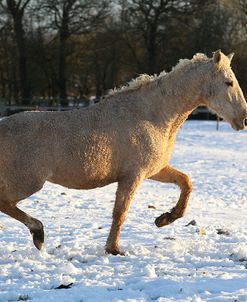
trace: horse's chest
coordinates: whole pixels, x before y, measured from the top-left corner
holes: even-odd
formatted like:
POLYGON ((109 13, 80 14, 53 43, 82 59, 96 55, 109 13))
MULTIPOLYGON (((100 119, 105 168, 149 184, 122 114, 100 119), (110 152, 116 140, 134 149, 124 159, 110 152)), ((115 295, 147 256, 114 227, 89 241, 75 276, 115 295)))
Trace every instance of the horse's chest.
MULTIPOLYGON (((166 141, 163 136, 158 133, 153 132, 149 132, 148 134, 139 135, 137 141, 136 138, 132 138, 131 145, 132 147, 134 145, 133 150, 139 158, 140 163, 148 167, 154 166, 165 160, 167 146, 166 148, 166 141)), ((129 150, 132 151, 132 148, 129 150)))
POLYGON ((148 166, 148 173, 150 174, 155 173, 162 169, 168 162, 170 159, 173 149, 175 140, 175 136, 170 137, 168 138, 165 136, 159 136, 157 135, 154 143, 149 145, 150 149, 147 156, 148 166))
POLYGON ((155 148, 152 149, 150 153, 150 164, 161 167, 161 168, 169 161, 171 154, 172 150, 172 146, 167 142, 165 140, 163 141, 158 143, 155 148))

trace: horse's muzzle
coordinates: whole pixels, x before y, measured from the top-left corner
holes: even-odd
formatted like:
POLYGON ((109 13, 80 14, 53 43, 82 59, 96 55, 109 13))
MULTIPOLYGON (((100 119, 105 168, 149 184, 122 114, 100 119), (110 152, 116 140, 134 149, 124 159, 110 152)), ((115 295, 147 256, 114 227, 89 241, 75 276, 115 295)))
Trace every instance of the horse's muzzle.
POLYGON ((247 118, 246 111, 241 117, 240 119, 239 117, 232 120, 231 125, 233 129, 237 131, 242 130, 244 130, 247 126, 247 118))
POLYGON ((240 120, 238 119, 234 119, 232 123, 231 124, 233 129, 237 131, 239 131, 245 129, 247 126, 247 117, 241 119, 240 120))

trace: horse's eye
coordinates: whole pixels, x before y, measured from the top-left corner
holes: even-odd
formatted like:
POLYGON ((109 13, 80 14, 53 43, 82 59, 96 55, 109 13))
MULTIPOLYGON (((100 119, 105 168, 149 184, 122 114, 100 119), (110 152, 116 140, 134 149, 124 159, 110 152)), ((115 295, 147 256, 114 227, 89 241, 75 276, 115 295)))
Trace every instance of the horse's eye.
POLYGON ((233 85, 233 81, 228 81, 224 83, 227 83, 225 84, 232 87, 233 85))

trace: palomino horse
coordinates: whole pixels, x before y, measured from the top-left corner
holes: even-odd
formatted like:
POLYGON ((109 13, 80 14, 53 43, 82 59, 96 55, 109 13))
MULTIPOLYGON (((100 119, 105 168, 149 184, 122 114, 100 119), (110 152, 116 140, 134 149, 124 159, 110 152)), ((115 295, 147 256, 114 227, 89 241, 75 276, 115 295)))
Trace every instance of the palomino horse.
POLYGON ((73 189, 89 189, 104 186, 114 182, 118 183, 111 230, 106 244, 106 253, 121 254, 118 242, 121 227, 126 216, 132 198, 137 188, 143 180, 147 178, 166 183, 174 183, 180 187, 181 193, 177 204, 171 211, 163 214, 154 221, 158 227, 166 226, 184 215, 192 187, 189 177, 168 164, 174 144, 177 131, 192 111, 200 105, 205 105, 214 110, 237 130, 241 130, 246 126, 247 111, 245 99, 233 72, 230 67, 232 55, 226 56, 220 51, 216 51, 211 59, 202 54, 197 54, 190 60, 183 60, 169 73, 162 73, 158 76, 143 75, 131 82, 120 90, 114 91, 101 102, 93 107, 66 112, 29 112, 17 114, 0 121, 0 211, 18 220, 27 226, 33 236, 34 245, 40 250, 44 241, 43 225, 40 221, 26 214, 17 207, 17 203, 41 189, 46 180, 73 189))

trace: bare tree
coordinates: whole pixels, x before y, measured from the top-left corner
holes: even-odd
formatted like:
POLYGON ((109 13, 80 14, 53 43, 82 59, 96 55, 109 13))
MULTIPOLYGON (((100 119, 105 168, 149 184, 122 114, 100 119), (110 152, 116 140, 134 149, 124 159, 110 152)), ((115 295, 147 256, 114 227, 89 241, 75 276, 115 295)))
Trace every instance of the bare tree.
POLYGON ((9 103, 11 98, 14 95, 18 97, 18 92, 16 80, 17 80, 16 73, 16 54, 15 56, 16 50, 15 46, 13 43, 13 34, 11 21, 7 18, 6 14, 3 19, 0 19, 0 91, 5 103, 8 99, 9 103))
POLYGON ((229 38, 231 43, 231 50, 237 53, 233 62, 237 68, 236 69, 236 73, 238 77, 241 86, 246 94, 247 92, 247 83, 246 79, 247 67, 246 63, 247 59, 247 29, 246 25, 247 21, 247 0, 221 0, 228 10, 231 16, 232 28, 232 33, 229 38))
MULTIPOLYGON (((141 38, 143 42, 143 46, 146 52, 146 71, 149 73, 153 73, 157 71, 157 60, 156 62, 158 47, 161 36, 163 37, 166 30, 167 24, 171 21, 172 14, 175 10, 179 9, 178 1, 170 0, 133 0, 129 2, 121 1, 122 10, 121 14, 123 22, 125 22, 127 31, 137 32, 138 37, 141 33, 141 38)), ((138 55, 135 50, 131 44, 128 39, 128 44, 132 52, 136 59, 138 65, 140 65, 138 55)))
POLYGON ((236 55, 233 64, 237 65, 236 71, 242 86, 247 91, 246 73, 247 35, 246 23, 247 19, 247 0, 127 0, 34 0, 0 0, 0 97, 10 98, 25 102, 31 95, 49 98, 50 104, 58 103, 67 104, 67 95, 77 97, 85 95, 95 95, 100 96, 112 87, 120 85, 143 72, 157 73, 164 69, 169 70, 181 57, 190 57, 196 52, 204 52, 210 55, 215 49, 220 48, 226 52, 235 51, 236 55))
POLYGON ((19 70, 20 90, 22 102, 28 103, 30 96, 30 91, 28 83, 27 59, 27 55, 26 42, 25 33, 23 23, 23 21, 25 10, 30 1, 31 0, 17 0, 19 1, 11 0, 6 0, 6 5, 1 4, 2 8, 7 9, 7 11, 11 16, 13 20, 13 26, 15 35, 15 39, 18 52, 18 64, 19 70))
POLYGON ((72 34, 82 34, 89 33, 105 16, 107 14, 108 4, 109 1, 103 0, 99 1, 95 0, 59 0, 55 1, 51 0, 44 0, 42 5, 43 9, 53 16, 52 17, 51 24, 53 29, 57 31, 59 41, 58 54, 59 61, 58 63, 59 69, 58 74, 59 88, 61 104, 67 104, 67 90, 66 59, 70 52, 68 41, 72 34))

